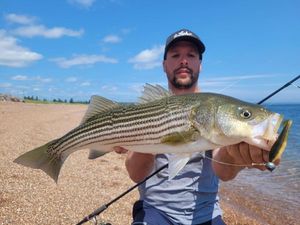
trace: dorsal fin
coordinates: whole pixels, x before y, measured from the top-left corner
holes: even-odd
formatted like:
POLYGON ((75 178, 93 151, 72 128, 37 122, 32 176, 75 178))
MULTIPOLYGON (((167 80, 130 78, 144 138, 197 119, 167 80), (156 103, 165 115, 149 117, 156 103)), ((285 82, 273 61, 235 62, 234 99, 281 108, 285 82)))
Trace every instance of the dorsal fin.
POLYGON ((163 98, 163 97, 167 97, 172 95, 170 91, 166 90, 166 89, 159 85, 154 85, 156 86, 147 83, 144 87, 144 89, 142 95, 139 99, 139 103, 146 103, 163 98))
POLYGON ((119 105, 118 103, 105 98, 100 96, 95 95, 91 97, 89 106, 81 122, 81 124, 85 122, 97 114, 102 113, 111 109, 118 107, 119 105))

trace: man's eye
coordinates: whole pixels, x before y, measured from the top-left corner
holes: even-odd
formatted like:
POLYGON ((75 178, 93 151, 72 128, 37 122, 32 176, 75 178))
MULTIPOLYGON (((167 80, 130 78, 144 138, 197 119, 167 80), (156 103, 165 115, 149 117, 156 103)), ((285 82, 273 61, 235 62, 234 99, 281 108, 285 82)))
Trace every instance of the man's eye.
POLYGON ((189 54, 188 56, 192 58, 196 57, 196 54, 189 54))
POLYGON ((172 58, 178 58, 179 56, 179 54, 174 54, 173 53, 172 58))

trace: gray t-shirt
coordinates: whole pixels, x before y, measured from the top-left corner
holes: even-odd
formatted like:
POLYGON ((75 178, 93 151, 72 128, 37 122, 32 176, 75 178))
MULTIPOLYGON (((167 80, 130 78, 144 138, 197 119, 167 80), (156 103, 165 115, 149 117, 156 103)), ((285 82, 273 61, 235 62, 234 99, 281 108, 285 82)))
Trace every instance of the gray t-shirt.
MULTIPOLYGON (((219 205, 217 193, 218 191, 218 179, 212 169, 210 159, 204 158, 200 153, 194 155, 187 165, 171 180, 168 180, 168 169, 166 168, 150 179, 139 187, 140 197, 145 203, 154 207, 164 212, 174 223, 187 225, 203 223, 221 215, 221 210, 219 205)), ((156 158, 154 170, 157 170, 168 162, 169 154, 158 154, 156 158)), ((211 151, 207 151, 205 155, 211 157, 211 151)))

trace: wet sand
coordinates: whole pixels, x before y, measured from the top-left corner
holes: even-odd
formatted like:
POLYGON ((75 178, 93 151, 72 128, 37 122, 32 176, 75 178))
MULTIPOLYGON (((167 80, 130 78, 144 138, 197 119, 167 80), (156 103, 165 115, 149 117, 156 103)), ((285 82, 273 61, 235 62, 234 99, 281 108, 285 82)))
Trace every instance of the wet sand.
MULTIPOLYGON (((77 126, 83 116, 87 106, 83 105, 45 104, 37 104, 0 102, 0 194, 0 224, 75 224, 97 208, 106 203, 130 187, 134 184, 128 177, 124 165, 124 156, 113 153, 108 154, 96 160, 87 160, 88 150, 84 150, 73 153, 64 164, 57 184, 42 171, 28 168, 13 163, 14 159, 23 153, 62 135, 71 129, 77 126)), ((225 184, 222 184, 220 195, 225 220, 229 225, 286 224, 296 224, 296 220, 289 215, 282 215, 277 209, 273 209, 272 204, 280 204, 280 202, 272 202, 272 198, 265 201, 260 201, 265 197, 256 195, 251 188, 237 188, 229 182, 225 184), (244 193, 252 193, 252 195, 244 193)), ((112 205, 98 217, 98 221, 109 222, 114 225, 130 224, 131 218, 131 208, 138 195, 136 190, 112 205)))

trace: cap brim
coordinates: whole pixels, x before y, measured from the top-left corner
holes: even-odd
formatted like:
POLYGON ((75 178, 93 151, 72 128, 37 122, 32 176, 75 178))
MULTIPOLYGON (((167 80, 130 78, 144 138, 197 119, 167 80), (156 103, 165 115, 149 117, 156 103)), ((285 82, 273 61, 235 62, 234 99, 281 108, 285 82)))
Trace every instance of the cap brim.
POLYGON ((181 37, 176 38, 169 43, 168 44, 165 48, 164 57, 164 59, 166 59, 166 55, 171 46, 178 42, 179 41, 185 41, 192 42, 197 48, 200 55, 204 54, 205 48, 204 44, 201 42, 202 41, 194 37, 190 36, 183 36, 181 37))

